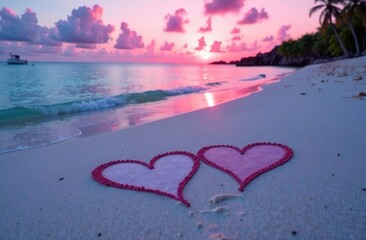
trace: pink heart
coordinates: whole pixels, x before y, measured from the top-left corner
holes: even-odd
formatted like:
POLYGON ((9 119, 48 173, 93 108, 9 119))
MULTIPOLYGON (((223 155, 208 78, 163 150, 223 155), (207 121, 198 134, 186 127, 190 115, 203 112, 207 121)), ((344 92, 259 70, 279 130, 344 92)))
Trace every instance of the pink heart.
POLYGON ((185 186, 195 173, 199 167, 200 162, 195 155, 187 152, 179 151, 157 155, 148 163, 135 160, 123 160, 113 161, 102 165, 96 168, 92 173, 93 178, 98 182, 108 186, 139 191, 150 192, 166 196, 180 201, 188 207, 190 204, 183 198, 183 190, 185 186))
POLYGON ((293 154, 292 150, 288 147, 284 145, 272 143, 255 143, 247 146, 242 149, 240 149, 234 146, 226 145, 219 145, 204 147, 198 152, 198 156, 203 162, 220 170, 230 175, 240 184, 239 191, 243 191, 246 185, 257 176, 282 164, 289 160, 293 154))

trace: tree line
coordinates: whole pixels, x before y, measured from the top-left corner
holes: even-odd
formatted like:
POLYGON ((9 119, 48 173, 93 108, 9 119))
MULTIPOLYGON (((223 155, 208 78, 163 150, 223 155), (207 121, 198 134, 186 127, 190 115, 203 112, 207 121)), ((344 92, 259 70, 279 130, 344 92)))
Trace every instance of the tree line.
POLYGON ((286 58, 310 57, 319 59, 320 58, 345 57, 360 56, 366 52, 366 0, 315 0, 315 6, 310 9, 309 14, 310 18, 315 12, 320 12, 319 21, 320 25, 315 33, 306 34, 295 40, 292 39, 285 41, 280 45, 278 50, 279 54, 286 58))

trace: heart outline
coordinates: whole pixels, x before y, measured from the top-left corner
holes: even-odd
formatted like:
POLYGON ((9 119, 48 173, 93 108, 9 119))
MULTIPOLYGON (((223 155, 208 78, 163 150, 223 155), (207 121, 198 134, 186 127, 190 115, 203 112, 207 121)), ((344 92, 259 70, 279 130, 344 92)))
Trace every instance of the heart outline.
POLYGON ((266 172, 283 164, 292 158, 294 152, 287 146, 282 144, 267 142, 256 142, 258 143, 253 143, 246 146, 241 149, 235 146, 231 145, 213 145, 204 147, 199 150, 197 154, 198 158, 203 162, 208 165, 222 171, 227 174, 233 178, 240 184, 239 191, 243 192, 245 187, 254 179, 260 175, 266 172), (244 155, 246 151, 251 148, 260 145, 267 145, 276 146, 282 148, 285 152, 284 156, 273 163, 258 170, 253 173, 242 180, 234 173, 230 170, 223 167, 211 161, 205 157, 204 153, 209 150, 215 148, 221 147, 225 147, 233 149, 240 153, 242 155, 244 155))
POLYGON ((200 165, 200 161, 196 155, 189 152, 183 151, 173 151, 157 155, 153 158, 147 163, 142 161, 134 160, 117 160, 106 163, 99 166, 93 170, 92 175, 93 179, 98 182, 104 185, 123 189, 154 193, 159 195, 163 195, 171 198, 181 202, 187 207, 189 207, 191 203, 184 199, 183 192, 185 187, 197 171, 200 165), (192 169, 179 184, 177 191, 177 196, 174 195, 167 192, 161 191, 156 189, 152 189, 141 186, 135 186, 127 184, 120 183, 110 180, 103 176, 103 171, 107 168, 111 166, 116 164, 131 163, 139 164, 151 170, 153 170, 156 162, 162 158, 171 155, 184 155, 188 157, 192 160, 193 164, 192 169))

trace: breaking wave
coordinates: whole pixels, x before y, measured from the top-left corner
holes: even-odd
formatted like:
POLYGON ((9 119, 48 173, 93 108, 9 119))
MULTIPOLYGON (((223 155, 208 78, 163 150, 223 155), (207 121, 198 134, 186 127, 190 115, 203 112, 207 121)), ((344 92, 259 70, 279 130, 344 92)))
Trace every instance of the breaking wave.
POLYGON ((208 88, 197 86, 189 86, 175 89, 165 90, 155 90, 138 93, 128 93, 115 96, 86 100, 54 104, 48 105, 22 106, 1 110, 0 111, 0 126, 8 124, 12 124, 27 121, 34 121, 41 120, 45 118, 67 114, 77 113, 122 107, 129 104, 139 104, 158 101, 161 101, 173 96, 188 94, 199 92, 206 90, 208 88))

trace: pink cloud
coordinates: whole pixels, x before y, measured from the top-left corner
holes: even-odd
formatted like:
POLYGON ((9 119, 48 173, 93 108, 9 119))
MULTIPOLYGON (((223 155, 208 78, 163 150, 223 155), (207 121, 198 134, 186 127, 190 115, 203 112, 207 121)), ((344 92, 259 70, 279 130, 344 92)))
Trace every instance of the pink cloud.
POLYGON ((146 46, 146 49, 150 52, 154 52, 156 45, 156 41, 154 40, 152 40, 149 45, 146 46))
POLYGON ((16 52, 11 49, 13 49, 11 45, 11 42, 5 41, 0 41, 0 55, 7 54, 10 52, 16 52))
POLYGON ((258 45, 258 41, 254 41, 251 45, 251 46, 246 49, 249 51, 256 51, 261 47, 258 45))
POLYGON ((213 1, 209 2, 206 1, 204 6, 205 10, 205 14, 210 15, 220 14, 224 14, 232 12, 236 13, 239 12, 244 5, 245 0, 211 0, 213 1))
POLYGON ((95 5, 91 8, 85 6, 77 8, 72 11, 70 16, 67 17, 67 21, 63 20, 59 20, 56 24, 57 30, 58 28, 58 33, 55 37, 55 39, 61 41, 71 43, 90 43, 88 44, 105 43, 111 39, 110 35, 114 30, 114 26, 110 25, 104 25, 101 18, 103 14, 103 8, 98 5, 95 5))
POLYGON ((62 48, 56 46, 38 45, 28 45, 30 46, 34 46, 30 48, 29 51, 38 55, 41 54, 62 54, 62 48))
POLYGON ((129 28, 127 23, 123 22, 122 21, 120 28, 122 32, 119 36, 116 43, 114 47, 118 49, 129 49, 142 48, 144 47, 144 43, 142 41, 142 36, 138 35, 137 35, 136 31, 133 31, 129 28))
POLYGON ((253 7, 244 15, 243 19, 239 20, 238 23, 239 24, 254 24, 262 21, 263 20, 268 19, 268 14, 263 7, 260 12, 255 8, 253 7))
POLYGON ((199 28, 198 32, 203 33, 212 31, 212 21, 211 17, 208 17, 206 22, 207 24, 207 26, 199 28))
POLYGON ((74 46, 77 48, 90 49, 96 49, 97 47, 97 45, 96 44, 82 43, 78 43, 74 46))
POLYGON ((259 49, 259 47, 257 41, 255 41, 249 46, 248 47, 247 43, 243 42, 240 44, 239 45, 234 42, 229 46, 226 49, 230 52, 236 52, 251 51, 255 51, 259 49))
POLYGON ((211 46, 210 52, 223 52, 223 49, 222 51, 221 46, 222 42, 218 41, 214 41, 214 42, 211 46))
POLYGON ((205 39, 205 37, 201 37, 198 41, 198 47, 195 48, 195 50, 200 51, 204 49, 207 45, 205 39))
POLYGON ((269 35, 271 36, 267 36, 261 41, 266 42, 270 42, 274 40, 274 39, 273 35, 269 35))
POLYGON ((281 42, 282 42, 290 38, 291 37, 287 32, 291 27, 291 25, 282 25, 277 34, 277 39, 281 42))
POLYGON ((57 46, 50 46, 42 45, 30 44, 29 42, 19 41, 0 41, 0 55, 6 55, 10 52, 17 54, 28 56, 39 56, 43 54, 61 54, 62 52, 62 48, 57 46))
POLYGON ((232 34, 236 34, 240 33, 241 30, 240 29, 235 27, 235 29, 234 27, 230 33, 232 34))
POLYGON ((238 52, 245 51, 247 48, 246 42, 245 44, 244 42, 240 44, 239 45, 234 42, 231 45, 226 48, 229 52, 238 52))
POLYGON ((63 52, 64 56, 77 56, 77 52, 75 51, 75 47, 73 46, 67 46, 69 47, 65 48, 64 53, 63 52))
POLYGON ((232 39, 232 41, 240 41, 241 40, 241 36, 237 35, 236 37, 235 35, 232 39))
POLYGON ((104 56, 108 56, 108 54, 109 54, 105 48, 100 49, 97 53, 99 54, 97 55, 104 56))
POLYGON ((165 51, 172 51, 175 45, 174 43, 168 43, 166 40, 164 44, 160 49, 160 50, 165 51))
POLYGON ((181 8, 177 10, 176 10, 174 15, 172 15, 168 14, 165 18, 166 22, 166 25, 164 31, 169 32, 174 32, 183 33, 185 32, 184 28, 184 24, 186 24, 190 21, 186 19, 184 19, 184 17, 187 13, 185 9, 181 8))

